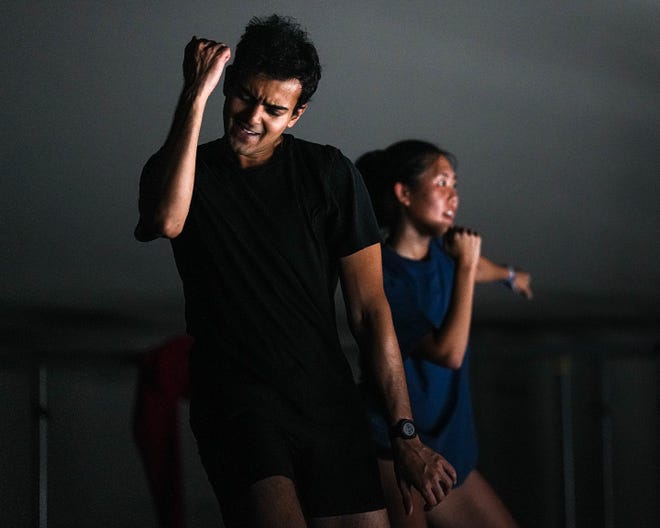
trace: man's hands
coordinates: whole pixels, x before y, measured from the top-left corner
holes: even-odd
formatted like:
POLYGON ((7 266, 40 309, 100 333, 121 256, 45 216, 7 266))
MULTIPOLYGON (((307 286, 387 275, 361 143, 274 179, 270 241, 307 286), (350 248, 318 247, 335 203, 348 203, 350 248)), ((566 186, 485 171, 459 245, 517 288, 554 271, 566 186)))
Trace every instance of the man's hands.
POLYGON ((425 510, 429 510, 439 504, 450 492, 456 481, 456 472, 449 462, 437 453, 425 445, 417 438, 410 440, 395 438, 392 441, 393 460, 398 486, 402 496, 404 509, 407 514, 412 514, 413 504, 411 493, 411 487, 416 488, 425 500, 425 510))
POLYGON ((184 79, 186 88, 198 89, 200 96, 208 97, 216 87, 222 75, 225 65, 230 58, 231 54, 230 48, 226 44, 204 39, 199 39, 194 36, 185 48, 183 67, 184 79))

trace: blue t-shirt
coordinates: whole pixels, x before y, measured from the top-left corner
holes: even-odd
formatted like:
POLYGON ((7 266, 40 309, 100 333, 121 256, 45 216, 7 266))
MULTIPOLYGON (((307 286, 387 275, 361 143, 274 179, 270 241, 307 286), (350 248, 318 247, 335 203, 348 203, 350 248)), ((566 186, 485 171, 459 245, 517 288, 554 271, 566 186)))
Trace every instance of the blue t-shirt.
MULTIPOLYGON (((383 267, 385 291, 390 304, 395 328, 402 354, 413 415, 422 442, 437 451, 453 465, 458 474, 458 486, 475 467, 477 456, 477 443, 469 389, 468 368, 469 359, 467 351, 461 368, 454 370, 443 367, 415 356, 414 352, 424 336, 440 326, 446 315, 452 295, 455 261, 443 248, 442 239, 435 239, 430 246, 429 258, 420 261, 404 258, 387 246, 383 246, 383 267)), ((369 414, 373 435, 381 456, 391 456, 387 422, 378 407, 371 402, 369 414)))

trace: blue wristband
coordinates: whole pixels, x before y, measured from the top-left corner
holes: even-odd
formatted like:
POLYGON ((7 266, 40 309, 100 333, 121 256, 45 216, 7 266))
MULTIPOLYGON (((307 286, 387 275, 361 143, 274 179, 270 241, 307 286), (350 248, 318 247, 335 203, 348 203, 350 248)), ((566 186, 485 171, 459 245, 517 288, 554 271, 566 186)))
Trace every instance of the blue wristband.
POLYGON ((508 271, 508 275, 504 282, 511 290, 514 290, 515 284, 516 274, 515 269, 511 266, 507 266, 508 271))

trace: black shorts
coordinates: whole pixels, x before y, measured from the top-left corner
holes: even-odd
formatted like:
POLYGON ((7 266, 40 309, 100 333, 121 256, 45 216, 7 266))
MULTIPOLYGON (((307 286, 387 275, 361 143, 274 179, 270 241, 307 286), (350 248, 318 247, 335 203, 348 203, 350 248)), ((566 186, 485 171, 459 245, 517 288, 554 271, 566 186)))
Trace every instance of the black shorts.
POLYGON ((376 459, 362 413, 347 408, 346 419, 341 425, 316 423, 301 415, 290 406, 269 395, 258 409, 248 405, 231 413, 215 404, 193 397, 191 404, 191 424, 202 462, 223 511, 239 502, 251 484, 270 476, 286 476, 294 482, 304 514, 309 517, 322 517, 374 511, 385 508, 376 459))

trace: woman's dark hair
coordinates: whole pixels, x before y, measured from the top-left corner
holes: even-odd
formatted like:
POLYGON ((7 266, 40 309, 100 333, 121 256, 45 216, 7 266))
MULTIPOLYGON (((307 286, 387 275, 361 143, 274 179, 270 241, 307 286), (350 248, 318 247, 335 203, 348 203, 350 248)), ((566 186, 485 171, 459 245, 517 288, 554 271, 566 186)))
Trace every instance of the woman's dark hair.
POLYGON ((429 142, 418 140, 404 140, 391 145, 384 150, 377 150, 364 153, 356 162, 356 166, 362 175, 370 194, 376 216, 380 226, 392 231, 395 227, 399 217, 399 205, 394 193, 394 183, 401 182, 414 190, 418 184, 420 176, 441 156, 445 157, 456 171, 458 161, 454 155, 429 142))
POLYGON ((227 72, 225 80, 225 90, 232 89, 234 84, 254 75, 261 75, 278 80, 298 79, 303 89, 297 103, 296 109, 308 102, 316 90, 321 76, 321 68, 317 52, 307 33, 294 19, 273 14, 267 18, 253 17, 248 24, 236 48, 234 62, 227 72))

